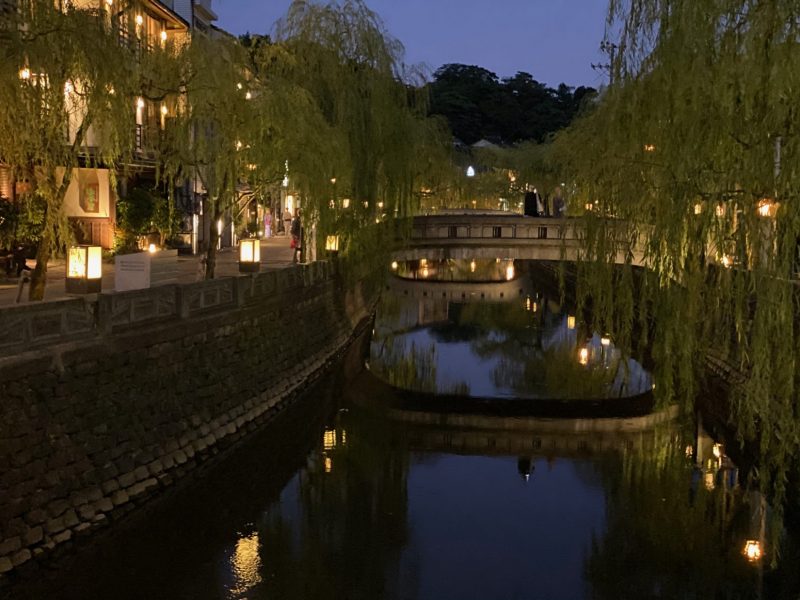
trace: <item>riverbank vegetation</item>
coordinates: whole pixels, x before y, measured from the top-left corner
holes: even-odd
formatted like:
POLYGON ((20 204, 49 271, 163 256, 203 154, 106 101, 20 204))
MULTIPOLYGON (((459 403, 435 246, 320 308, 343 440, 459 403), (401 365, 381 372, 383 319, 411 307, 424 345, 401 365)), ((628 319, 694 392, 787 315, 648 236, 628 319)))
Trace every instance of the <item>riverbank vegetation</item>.
POLYGON ((755 479, 780 508, 791 478, 796 478, 800 433, 797 394, 798 376, 797 279, 800 208, 796 200, 797 164, 800 149, 795 112, 800 99, 798 27, 800 13, 796 3, 728 0, 712 4, 675 0, 611 0, 605 48, 612 48, 611 83, 594 109, 555 140, 551 158, 573 186, 572 204, 588 208, 586 246, 589 263, 582 265, 582 298, 591 303, 599 326, 631 344, 651 343, 656 365, 657 394, 663 402, 694 399, 712 358, 730 369, 721 375, 731 389, 731 419, 738 434, 759 456, 755 479), (608 260, 620 245, 642 247, 647 271, 641 286, 635 286, 629 270, 615 271, 608 260))

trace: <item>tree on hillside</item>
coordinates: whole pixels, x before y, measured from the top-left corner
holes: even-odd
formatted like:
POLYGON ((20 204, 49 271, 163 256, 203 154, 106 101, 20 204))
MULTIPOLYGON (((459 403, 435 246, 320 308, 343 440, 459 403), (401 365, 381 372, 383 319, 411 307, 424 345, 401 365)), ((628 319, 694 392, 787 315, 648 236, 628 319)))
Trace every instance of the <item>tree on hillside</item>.
POLYGON ((592 88, 581 87, 575 90, 563 84, 554 90, 537 81, 528 73, 520 72, 512 77, 500 80, 497 75, 481 67, 458 64, 446 64, 436 71, 433 80, 429 85, 431 97, 431 114, 443 115, 447 120, 455 136, 467 145, 472 144, 482 138, 504 142, 509 144, 524 141, 543 141, 551 134, 569 124, 578 113, 587 96, 596 93, 592 88))

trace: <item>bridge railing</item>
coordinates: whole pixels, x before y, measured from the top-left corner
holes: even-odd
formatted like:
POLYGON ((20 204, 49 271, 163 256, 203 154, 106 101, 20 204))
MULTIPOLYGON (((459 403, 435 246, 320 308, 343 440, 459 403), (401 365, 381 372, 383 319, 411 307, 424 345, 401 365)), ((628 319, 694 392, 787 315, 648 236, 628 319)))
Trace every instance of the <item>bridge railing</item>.
POLYGON ((489 215, 449 215, 419 216, 414 218, 412 233, 412 240, 418 241, 429 240, 433 241, 450 240, 502 240, 519 239, 554 240, 579 242, 574 220, 567 218, 540 218, 515 215, 489 215))

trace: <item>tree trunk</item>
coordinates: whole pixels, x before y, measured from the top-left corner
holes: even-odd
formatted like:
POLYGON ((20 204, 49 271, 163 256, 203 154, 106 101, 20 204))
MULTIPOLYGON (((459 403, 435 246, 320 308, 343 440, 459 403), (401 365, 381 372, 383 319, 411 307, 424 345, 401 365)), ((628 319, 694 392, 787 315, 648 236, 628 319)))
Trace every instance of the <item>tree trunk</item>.
POLYGON ((43 230, 43 234, 39 242, 36 255, 36 265, 31 276, 29 292, 29 301, 42 301, 44 298, 47 276, 47 265, 52 252, 53 241, 52 236, 55 227, 54 216, 55 211, 48 205, 45 209, 45 220, 43 230))
POLYGON ((215 275, 216 260, 217 254, 217 247, 220 237, 218 226, 218 222, 222 215, 218 208, 219 202, 216 201, 212 213, 213 219, 209 229, 209 243, 206 252, 206 264, 205 279, 213 279, 215 275))

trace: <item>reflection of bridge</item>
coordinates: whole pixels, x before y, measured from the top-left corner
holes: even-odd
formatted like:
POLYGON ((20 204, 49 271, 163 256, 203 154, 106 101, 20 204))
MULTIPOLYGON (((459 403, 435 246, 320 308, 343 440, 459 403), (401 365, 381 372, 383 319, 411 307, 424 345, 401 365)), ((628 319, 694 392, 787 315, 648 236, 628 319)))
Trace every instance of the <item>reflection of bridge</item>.
POLYGON ((430 402, 430 410, 408 407, 409 394, 396 389, 368 373, 363 373, 349 386, 348 399, 361 409, 378 414, 407 429, 407 438, 413 447, 430 451, 505 455, 554 456, 583 455, 641 447, 653 441, 652 433, 655 428, 673 420, 677 414, 677 406, 663 411, 625 418, 545 418, 529 416, 510 416, 483 414, 475 412, 444 412, 435 408, 435 402, 430 402))
POLYGON ((387 283, 387 290, 398 296, 419 299, 444 300, 459 302, 482 301, 504 301, 521 297, 534 293, 530 279, 526 277, 499 282, 464 282, 429 280, 419 279, 413 280, 396 277, 390 277, 387 283))
MULTIPOLYGON (((579 220, 568 218, 529 217, 513 214, 449 214, 414 217, 412 237, 407 244, 407 248, 396 256, 403 259, 484 259, 505 258, 536 260, 577 260, 580 256, 582 231, 579 220)), ((633 252, 633 262, 637 265, 642 264, 643 253, 636 247, 633 252)), ((624 263, 627 249, 619 248, 615 262, 624 263)))

